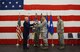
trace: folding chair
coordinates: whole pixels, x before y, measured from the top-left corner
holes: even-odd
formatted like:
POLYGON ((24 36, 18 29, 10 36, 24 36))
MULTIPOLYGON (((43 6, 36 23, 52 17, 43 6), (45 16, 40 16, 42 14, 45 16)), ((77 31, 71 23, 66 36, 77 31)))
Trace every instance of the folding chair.
POLYGON ((78 34, 77 32, 77 36, 78 40, 77 43, 80 44, 80 31, 78 34))
POLYGON ((73 34, 70 32, 69 34, 68 32, 68 37, 69 41, 68 39, 70 45, 71 43, 73 47, 73 40, 72 42, 73 38, 73 34))

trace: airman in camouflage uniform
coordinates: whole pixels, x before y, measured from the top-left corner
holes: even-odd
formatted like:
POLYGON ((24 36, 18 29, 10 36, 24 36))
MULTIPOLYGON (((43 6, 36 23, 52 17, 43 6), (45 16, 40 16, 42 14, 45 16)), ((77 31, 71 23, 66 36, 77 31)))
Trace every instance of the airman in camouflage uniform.
POLYGON ((58 38, 59 40, 60 49, 63 49, 64 47, 64 35, 63 37, 64 31, 64 24, 60 16, 56 17, 58 18, 57 27, 58 38))
POLYGON ((37 12, 35 17, 34 24, 34 28, 33 26, 34 30, 33 29, 35 36, 34 34, 34 39, 35 45, 34 43, 35 47, 37 47, 39 46, 39 41, 38 43, 39 40, 40 30, 39 26, 38 28, 39 23, 37 15, 37 12))

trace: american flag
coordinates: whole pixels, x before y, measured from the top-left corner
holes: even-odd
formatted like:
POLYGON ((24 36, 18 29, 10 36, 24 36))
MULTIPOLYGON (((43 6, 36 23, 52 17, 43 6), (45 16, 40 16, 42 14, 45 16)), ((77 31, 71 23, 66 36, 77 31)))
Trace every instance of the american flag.
MULTIPOLYGON (((38 18, 40 21, 40 14, 43 13, 41 14, 46 15, 47 12, 48 14, 48 20, 50 20, 50 13, 51 13, 53 18, 52 21, 53 19, 54 33, 53 38, 56 39, 58 38, 56 31, 57 23, 57 17, 58 15, 62 17, 62 19, 64 22, 64 30, 65 28, 64 33, 65 31, 64 36, 64 38, 68 39, 67 37, 67 33, 70 32, 72 32, 74 34, 74 38, 77 32, 80 32, 80 0, 0 0, 0 40, 1 40, 5 39, 4 40, 8 39, 9 40, 13 40, 17 39, 16 34, 16 28, 17 22, 19 15, 20 12, 21 20, 21 27, 23 27, 23 25, 24 17, 28 15, 30 16, 30 20, 32 24, 35 16, 35 12, 36 13, 38 14, 38 18)), ((52 37, 49 35, 48 38, 49 39, 52 37)), ((13 44, 15 41, 12 41, 13 44)))
POLYGON ((21 28, 21 22, 20 17, 19 17, 16 30, 18 39, 17 42, 18 44, 20 40, 21 41, 22 40, 21 33, 22 33, 21 28))
POLYGON ((53 23, 52 16, 53 15, 50 15, 50 19, 49 30, 50 34, 53 35, 54 31, 53 23))

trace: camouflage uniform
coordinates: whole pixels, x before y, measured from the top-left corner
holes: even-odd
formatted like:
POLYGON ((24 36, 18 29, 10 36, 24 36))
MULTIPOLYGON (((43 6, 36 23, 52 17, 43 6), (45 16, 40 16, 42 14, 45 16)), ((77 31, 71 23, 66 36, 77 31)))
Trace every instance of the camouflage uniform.
POLYGON ((40 29, 38 26, 39 24, 38 20, 34 20, 36 21, 33 23, 35 23, 34 27, 34 31, 35 35, 34 36, 35 46, 39 46, 38 40, 39 41, 40 29))
POLYGON ((45 20, 40 24, 39 24, 41 36, 44 42, 44 47, 47 46, 48 46, 48 41, 46 36, 47 32, 47 21, 45 20))
POLYGON ((64 35, 63 37, 64 31, 64 24, 62 20, 60 18, 57 23, 57 28, 58 38, 59 40, 60 48, 63 48, 64 46, 64 35))

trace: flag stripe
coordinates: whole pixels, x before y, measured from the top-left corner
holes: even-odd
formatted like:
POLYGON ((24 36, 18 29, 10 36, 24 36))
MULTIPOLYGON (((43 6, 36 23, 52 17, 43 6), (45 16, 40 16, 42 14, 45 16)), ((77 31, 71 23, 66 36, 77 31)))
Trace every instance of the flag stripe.
POLYGON ((9 16, 7 15, 11 16, 14 15, 12 16, 17 15, 35 15, 36 12, 38 15, 41 15, 41 12, 44 16, 45 15, 48 13, 49 16, 51 14, 55 16, 62 15, 62 16, 73 15, 80 15, 80 10, 0 10, 0 16, 9 16))
POLYGON ((24 5, 24 10, 80 10, 80 5, 40 5, 37 4, 33 5, 24 5))
MULTIPOLYGON (((0 33, 0 39, 17 39, 17 37, 16 33, 0 33)), ((54 39, 58 39, 58 34, 56 33, 55 32, 53 36, 52 34, 53 38, 54 39)), ((72 39, 77 39, 77 33, 72 33, 74 38, 72 39)), ((30 33, 29 38, 30 39, 34 39, 34 35, 31 34, 33 33, 30 33)), ((68 39, 68 33, 64 33, 64 38, 67 39, 68 39)), ((48 35, 48 39, 51 39, 51 35, 49 33, 48 35)), ((42 39, 40 35, 39 38, 40 39, 42 39)))
MULTIPOLYGON (((16 27, 17 25, 17 21, 0 21, 0 27, 16 27), (3 24, 3 22, 4 22, 4 23, 3 24)), ((80 27, 80 21, 64 21, 64 27, 80 27), (74 26, 74 24, 75 24, 75 25, 74 26)), ((54 25, 52 26, 57 27, 57 21, 53 21, 53 22, 54 25)), ((21 21, 21 26, 23 26, 23 22, 25 21, 21 21)), ((35 23, 33 22, 35 21, 30 21, 31 24, 35 23)), ((49 20, 48 25, 50 22, 49 20)), ((40 21, 39 20, 39 22, 40 22, 40 21)))
MULTIPOLYGON (((15 45, 17 41, 17 39, 0 39, 0 44, 11 44, 9 45, 14 44, 15 45)), ((70 40, 66 39, 64 40, 65 42, 65 44, 69 45, 76 44, 74 45, 79 45, 80 44, 80 40, 79 39, 75 40, 77 39, 68 39, 70 40)), ((53 44, 58 45, 59 45, 59 43, 58 39, 53 39, 53 44)), ((34 44, 34 40, 33 39, 29 39, 29 42, 27 43, 31 44, 29 45, 34 44)), ((48 44, 52 44, 52 39, 48 39, 48 44)), ((42 39, 39 39, 40 44, 42 44, 42 39)), ((19 42, 22 44, 23 41, 19 42)))
MULTIPOLYGON (((19 16, 17 15, 13 15, 15 16, 0 16, 0 21, 17 21, 19 16)), ((74 16, 61 16, 63 21, 80 21, 80 16, 76 16, 72 15, 74 16)), ((35 17, 35 15, 30 15, 30 21, 33 21, 35 17)), ((53 17, 53 21, 57 21, 57 16, 51 16, 53 17)), ((24 20, 24 16, 25 17, 27 16, 22 15, 20 16, 21 20, 24 20)), ((38 16, 38 20, 40 20, 41 16, 39 14, 38 16)), ((48 16, 48 20, 50 20, 50 16, 48 16)))
MULTIPOLYGON (((0 27, 0 32, 2 33, 6 33, 4 32, 8 33, 12 32, 16 32, 16 27, 0 27)), ((80 27, 64 27, 64 31, 65 33, 68 32, 66 33, 71 32, 80 32, 80 27)), ((55 28, 54 26, 54 32, 58 31, 57 30, 56 26, 55 28)), ((22 30, 23 32, 23 28, 22 26, 22 30)), ((30 32, 32 32, 31 30, 30 32)))
POLYGON ((27 5, 35 4, 43 4, 48 5, 46 4, 53 5, 61 5, 74 4, 80 4, 80 0, 54 0, 56 1, 50 0, 43 0, 37 1, 39 0, 32 0, 34 1, 30 0, 24 0, 24 5, 25 5, 29 4, 27 5))

